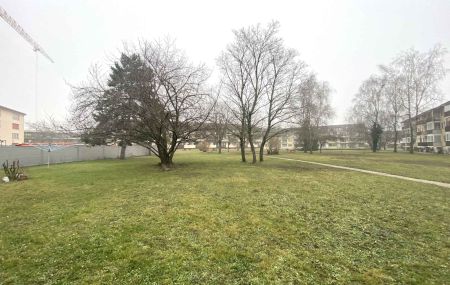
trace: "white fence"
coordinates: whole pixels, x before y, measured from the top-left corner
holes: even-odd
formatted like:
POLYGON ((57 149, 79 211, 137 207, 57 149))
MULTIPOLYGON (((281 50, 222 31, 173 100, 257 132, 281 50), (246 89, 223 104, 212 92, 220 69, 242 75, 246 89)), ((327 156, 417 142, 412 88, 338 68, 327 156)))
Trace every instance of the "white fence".
MULTIPOLYGON (((120 146, 90 146, 78 145, 76 146, 70 146, 49 152, 44 149, 39 149, 35 147, 0 147, 0 164, 7 160, 11 162, 14 160, 19 160, 22 166, 46 165, 50 161, 50 164, 70 162, 119 158, 120 154, 120 146)), ((126 157, 141 156, 149 155, 149 150, 141 146, 135 145, 126 147, 126 157)))

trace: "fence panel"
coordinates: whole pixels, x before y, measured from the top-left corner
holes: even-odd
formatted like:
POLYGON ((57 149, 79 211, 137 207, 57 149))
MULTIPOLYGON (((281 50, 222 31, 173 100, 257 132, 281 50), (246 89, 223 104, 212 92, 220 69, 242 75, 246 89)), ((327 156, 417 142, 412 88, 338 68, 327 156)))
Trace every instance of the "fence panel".
MULTIPOLYGON (((0 147, 0 164, 7 160, 10 161, 19 160, 21 165, 23 166, 46 165, 49 159, 51 164, 60 163, 79 161, 97 160, 104 159, 114 159, 119 157, 120 153, 120 147, 116 146, 87 146, 81 145, 77 146, 64 147, 58 150, 55 150, 49 153, 48 151, 34 147, 16 147, 12 146, 4 147, 0 147)), ((149 150, 141 146, 135 145, 131 146, 128 146, 126 150, 126 157, 141 156, 149 155, 149 150)))

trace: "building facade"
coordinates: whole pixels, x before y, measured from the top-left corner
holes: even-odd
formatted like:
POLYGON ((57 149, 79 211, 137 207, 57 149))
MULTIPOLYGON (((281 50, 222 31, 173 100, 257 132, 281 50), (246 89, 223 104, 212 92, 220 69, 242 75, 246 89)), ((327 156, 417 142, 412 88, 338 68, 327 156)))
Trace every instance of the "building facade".
POLYGON ((75 134, 69 133, 49 131, 40 131, 28 130, 24 132, 24 144, 48 144, 69 145, 78 144, 82 143, 80 136, 75 134))
POLYGON ((0 144, 9 146, 10 145, 20 144, 24 142, 24 118, 25 114, 21 112, 5 107, 0 105, 0 144))
POLYGON ((341 124, 339 125, 335 125, 321 126, 319 130, 320 134, 319 135, 323 143, 322 148, 327 149, 361 149, 368 148, 369 146, 366 135, 366 130, 364 124, 341 124))
MULTIPOLYGON (((413 132, 414 148, 419 151, 428 152, 439 152, 450 153, 450 101, 449 101, 432 109, 426 111, 420 114, 416 117, 412 119, 413 132)), ((402 130, 403 134, 401 142, 401 146, 406 150, 409 150, 411 138, 410 137, 410 125, 409 120, 402 121, 402 130)))

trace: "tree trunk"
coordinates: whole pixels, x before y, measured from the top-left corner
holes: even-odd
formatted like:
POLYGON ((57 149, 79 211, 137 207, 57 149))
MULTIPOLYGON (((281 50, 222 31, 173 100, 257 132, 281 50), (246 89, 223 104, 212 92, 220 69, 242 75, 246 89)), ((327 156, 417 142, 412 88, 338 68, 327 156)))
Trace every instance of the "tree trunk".
POLYGON ((397 147, 398 135, 398 131, 396 126, 394 126, 394 153, 398 152, 397 151, 397 147))
POLYGON ((121 147, 119 159, 124 160, 125 158, 126 153, 126 149, 127 145, 126 144, 122 144, 121 147))
POLYGON ((375 136, 375 138, 372 138, 372 150, 374 154, 377 150, 378 146, 378 140, 375 136))
POLYGON ((414 143, 413 136, 414 138, 413 131, 412 122, 411 115, 409 119, 410 133, 410 149, 409 151, 412 155, 414 152, 414 143))
POLYGON ((251 127, 249 127, 247 128, 248 142, 249 142, 252 154, 252 164, 255 164, 257 161, 256 152, 255 147, 253 141, 252 131, 251 127))
POLYGON ((311 127, 309 127, 309 151, 311 155, 313 153, 313 149, 312 134, 311 127))
POLYGON ((270 128, 268 128, 265 133, 262 139, 259 152, 259 161, 262 162, 264 161, 264 149, 266 142, 267 142, 270 131, 270 128))
POLYGON ((252 154, 252 164, 255 164, 257 161, 256 152, 254 144, 252 138, 249 138, 249 141, 252 154))
POLYGON ((242 137, 239 138, 240 142, 240 146, 241 156, 241 160, 242 162, 246 162, 245 147, 245 139, 242 137))
POLYGON ((170 170, 173 166, 172 158, 169 154, 165 153, 163 153, 163 154, 160 158, 160 165, 163 170, 170 170))
POLYGON ((168 150, 167 147, 167 143, 165 139, 163 139, 157 144, 158 156, 160 160, 160 165, 163 170, 170 170, 173 166, 172 160, 173 154, 171 155, 168 150))
POLYGON ((265 142, 264 139, 261 143, 260 147, 259 156, 259 161, 262 162, 264 161, 264 152, 265 142))
POLYGON ((218 153, 221 154, 222 150, 222 142, 223 141, 219 140, 218 145, 218 153))

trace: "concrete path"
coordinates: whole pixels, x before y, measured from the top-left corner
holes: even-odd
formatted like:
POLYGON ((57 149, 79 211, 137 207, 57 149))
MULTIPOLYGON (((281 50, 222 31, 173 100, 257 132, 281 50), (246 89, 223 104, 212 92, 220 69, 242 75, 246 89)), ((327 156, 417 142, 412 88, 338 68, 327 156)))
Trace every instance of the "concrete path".
POLYGON ((416 182, 435 185, 441 187, 450 188, 450 184, 441 182, 421 179, 412 178, 403 176, 390 174, 381 172, 367 170, 356 168, 341 166, 335 165, 316 162, 302 160, 298 159, 294 159, 278 157, 270 156, 265 156, 270 158, 283 160, 294 161, 311 164, 323 166, 340 169, 359 172, 365 173, 382 176, 389 177, 406 180, 416 182))

